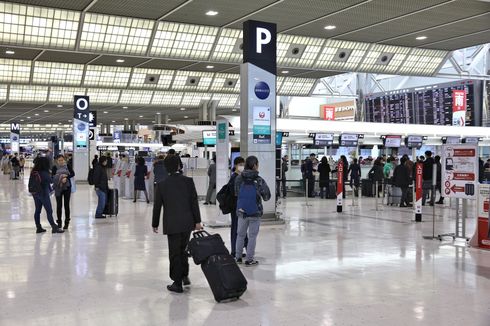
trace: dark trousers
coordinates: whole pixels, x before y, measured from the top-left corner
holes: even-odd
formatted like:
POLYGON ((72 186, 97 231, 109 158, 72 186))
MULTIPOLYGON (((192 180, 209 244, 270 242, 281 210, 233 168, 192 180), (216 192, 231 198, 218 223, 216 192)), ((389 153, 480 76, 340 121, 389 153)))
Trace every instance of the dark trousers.
POLYGON ((314 192, 315 180, 315 176, 311 176, 307 178, 308 182, 308 197, 314 197, 315 193, 314 192))
POLYGON ((41 226, 40 220, 40 216, 43 206, 45 209, 47 214, 47 218, 49 223, 52 227, 56 227, 53 217, 53 212, 49 194, 47 191, 46 193, 42 193, 38 195, 37 194, 33 195, 33 196, 35 203, 35 210, 34 217, 37 228, 41 226))
POLYGON ((62 216, 63 203, 64 201, 65 217, 65 222, 69 221, 70 219, 70 207, 71 189, 66 189, 59 195, 61 196, 56 196, 57 212, 57 218, 58 222, 61 222, 62 216))
POLYGON ((402 186, 401 189, 401 198, 400 205, 408 205, 410 204, 408 198, 408 186, 402 186))
MULTIPOLYGON (((231 239, 231 255, 236 258, 236 244, 238 228, 238 217, 236 211, 237 210, 235 210, 231 212, 231 231, 230 229, 231 235, 230 233, 231 239)), ((247 248, 248 242, 248 236, 245 237, 244 247, 247 248)))
POLYGON ((281 189, 282 189, 283 197, 286 197, 287 195, 286 180, 286 178, 283 178, 281 181, 282 186, 281 189))
POLYGON ((175 283, 181 284, 184 277, 189 276, 189 269, 188 256, 186 250, 190 238, 191 232, 183 232, 185 233, 169 234, 167 235, 168 239, 169 258, 170 264, 170 277, 175 283))

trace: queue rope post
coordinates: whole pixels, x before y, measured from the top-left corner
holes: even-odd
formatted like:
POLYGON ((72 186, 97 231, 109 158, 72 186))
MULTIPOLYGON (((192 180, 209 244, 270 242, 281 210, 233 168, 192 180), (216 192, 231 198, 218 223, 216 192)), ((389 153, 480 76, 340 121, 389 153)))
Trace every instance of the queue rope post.
POLYGON ((432 187, 431 202, 433 203, 432 206, 432 236, 423 236, 424 239, 436 239, 435 232, 435 203, 434 203, 436 195, 436 182, 437 180, 435 176, 437 175, 437 165, 434 165, 433 168, 432 187))
POLYGON ((421 163, 417 163, 416 166, 415 188, 415 203, 414 207, 415 219, 416 222, 422 222, 422 198, 423 194, 422 187, 423 164, 421 163))
POLYGON ((376 181, 375 184, 375 206, 377 212, 378 210, 378 200, 379 194, 378 181, 376 181))
POLYGON ((305 205, 303 206, 309 207, 307 206, 311 206, 311 204, 309 204, 308 199, 309 196, 308 195, 309 179, 307 178, 305 178, 305 205))
POLYGON ((337 184, 337 212, 340 213, 342 212, 343 204, 343 187, 344 179, 343 181, 344 167, 343 162, 341 159, 338 164, 337 172, 337 179, 338 177, 337 184))

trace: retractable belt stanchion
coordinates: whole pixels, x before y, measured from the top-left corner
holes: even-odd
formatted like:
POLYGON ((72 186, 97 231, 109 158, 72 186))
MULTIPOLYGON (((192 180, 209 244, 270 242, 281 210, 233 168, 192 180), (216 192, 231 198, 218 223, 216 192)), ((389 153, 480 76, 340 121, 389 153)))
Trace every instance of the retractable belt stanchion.
POLYGON ((308 178, 305 178, 305 205, 303 206, 309 207, 307 206, 311 206, 311 204, 309 204, 308 199, 309 195, 308 197, 308 190, 309 182, 308 178))
POLYGON ((417 163, 416 166, 415 188, 415 201, 414 205, 415 221, 418 222, 422 222, 422 198, 423 194, 422 185, 423 164, 421 163, 417 163))
POLYGON ((432 236, 423 236, 424 239, 438 239, 435 235, 435 197, 436 193, 437 175, 437 165, 434 164, 433 168, 432 187, 432 203, 433 201, 432 210, 432 236))
POLYGON ((341 159, 338 164, 337 179, 338 177, 337 184, 337 212, 342 212, 343 204, 343 185, 344 181, 343 179, 344 169, 343 162, 341 159))
POLYGON ((378 210, 378 202, 379 194, 378 181, 376 181, 375 184, 375 206, 377 212, 378 210))

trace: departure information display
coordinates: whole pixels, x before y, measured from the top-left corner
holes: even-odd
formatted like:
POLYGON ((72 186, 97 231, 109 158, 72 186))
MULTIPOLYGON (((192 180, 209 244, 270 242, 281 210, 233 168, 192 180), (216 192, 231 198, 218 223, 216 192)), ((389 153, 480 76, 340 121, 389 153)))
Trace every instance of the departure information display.
POLYGON ((409 89, 405 91, 392 94, 375 94, 365 98, 365 121, 370 122, 393 123, 418 124, 439 125, 453 125, 453 90, 465 90, 466 94, 466 116, 465 125, 470 126, 481 126, 481 100, 477 99, 475 95, 481 93, 481 82, 469 80, 456 83, 442 84, 435 87, 431 86, 414 89, 409 89))

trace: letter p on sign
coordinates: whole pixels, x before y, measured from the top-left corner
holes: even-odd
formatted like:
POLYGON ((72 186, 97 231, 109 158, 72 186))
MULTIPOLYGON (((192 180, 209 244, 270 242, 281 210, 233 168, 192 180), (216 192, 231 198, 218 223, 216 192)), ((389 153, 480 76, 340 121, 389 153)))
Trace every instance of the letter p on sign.
POLYGON ((256 30, 256 52, 258 53, 262 53, 262 46, 267 44, 270 43, 272 36, 270 31, 264 28, 258 27, 256 30))

